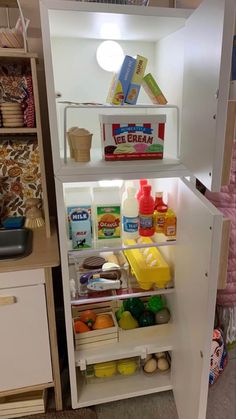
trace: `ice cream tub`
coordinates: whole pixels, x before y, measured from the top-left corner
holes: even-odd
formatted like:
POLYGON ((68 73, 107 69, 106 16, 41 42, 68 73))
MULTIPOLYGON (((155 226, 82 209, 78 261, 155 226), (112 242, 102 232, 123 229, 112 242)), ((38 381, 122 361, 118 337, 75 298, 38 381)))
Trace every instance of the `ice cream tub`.
POLYGON ((108 161, 123 160, 146 159, 161 159, 163 158, 166 115, 107 115, 103 114, 99 115, 101 131, 102 146, 104 159, 108 161))

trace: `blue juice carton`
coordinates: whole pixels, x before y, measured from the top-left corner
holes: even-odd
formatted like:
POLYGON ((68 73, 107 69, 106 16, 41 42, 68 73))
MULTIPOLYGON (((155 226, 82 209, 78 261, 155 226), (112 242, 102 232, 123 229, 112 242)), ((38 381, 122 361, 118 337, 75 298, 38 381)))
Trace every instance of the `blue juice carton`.
POLYGON ((126 55, 122 64, 120 70, 117 75, 113 76, 113 77, 107 100, 108 103, 115 105, 122 105, 124 102, 134 71, 135 67, 136 59, 130 56, 126 55))
POLYGON ((68 213, 70 224, 71 229, 72 245, 73 250, 78 250, 92 247, 92 231, 91 210, 91 206, 81 206, 76 208, 72 206, 71 211, 68 207, 68 213))

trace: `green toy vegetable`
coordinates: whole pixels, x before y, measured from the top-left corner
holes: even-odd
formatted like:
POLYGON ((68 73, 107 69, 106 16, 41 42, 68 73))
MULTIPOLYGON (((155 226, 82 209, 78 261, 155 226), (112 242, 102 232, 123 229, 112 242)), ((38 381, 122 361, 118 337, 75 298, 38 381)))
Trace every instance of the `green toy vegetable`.
POLYGON ((156 313, 166 307, 166 302, 164 298, 160 296, 153 296, 149 298, 147 305, 147 309, 154 313, 156 313))
POLYGON ((140 327, 142 327, 151 326, 155 324, 155 318, 154 314, 150 311, 147 310, 143 312, 139 318, 138 322, 140 327))
POLYGON ((120 307, 115 313, 117 321, 119 321, 121 317, 123 312, 124 312, 124 310, 123 303, 120 307))
POLYGON ((129 299, 124 301, 123 304, 125 310, 130 312, 134 318, 135 317, 138 320, 141 314, 144 312, 145 308, 143 301, 136 297, 132 297, 134 298, 129 298, 129 299))

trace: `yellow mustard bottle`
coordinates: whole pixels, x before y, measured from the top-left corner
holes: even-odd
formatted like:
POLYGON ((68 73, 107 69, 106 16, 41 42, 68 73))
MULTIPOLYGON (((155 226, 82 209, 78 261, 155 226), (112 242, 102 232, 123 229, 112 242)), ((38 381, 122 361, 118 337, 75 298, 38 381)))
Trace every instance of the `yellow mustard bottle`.
POLYGON ((171 208, 169 208, 166 213, 165 217, 164 230, 164 234, 168 237, 176 237, 176 232, 177 220, 176 216, 174 212, 171 208))
POLYGON ((154 216, 155 232, 158 233, 164 233, 165 221, 166 216, 168 208, 168 206, 164 203, 163 198, 163 193, 161 192, 157 192, 155 195, 155 199, 154 216))

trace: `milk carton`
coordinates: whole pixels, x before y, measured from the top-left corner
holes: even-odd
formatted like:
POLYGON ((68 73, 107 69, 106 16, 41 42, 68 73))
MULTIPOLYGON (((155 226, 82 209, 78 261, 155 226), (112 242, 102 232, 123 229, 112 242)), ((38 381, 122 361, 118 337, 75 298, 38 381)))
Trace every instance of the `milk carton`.
POLYGON ((82 206, 72 210, 69 215, 71 224, 72 244, 72 248, 76 250, 76 249, 80 249, 89 248, 92 246, 91 221, 91 206, 82 206))
POLYGON ((72 247, 75 251, 77 249, 90 248, 92 245, 92 222, 91 218, 92 208, 91 209, 92 201, 91 194, 89 188, 81 188, 73 187, 71 188, 66 188, 65 195, 66 211, 68 227, 68 236, 69 240, 72 240, 72 247))

